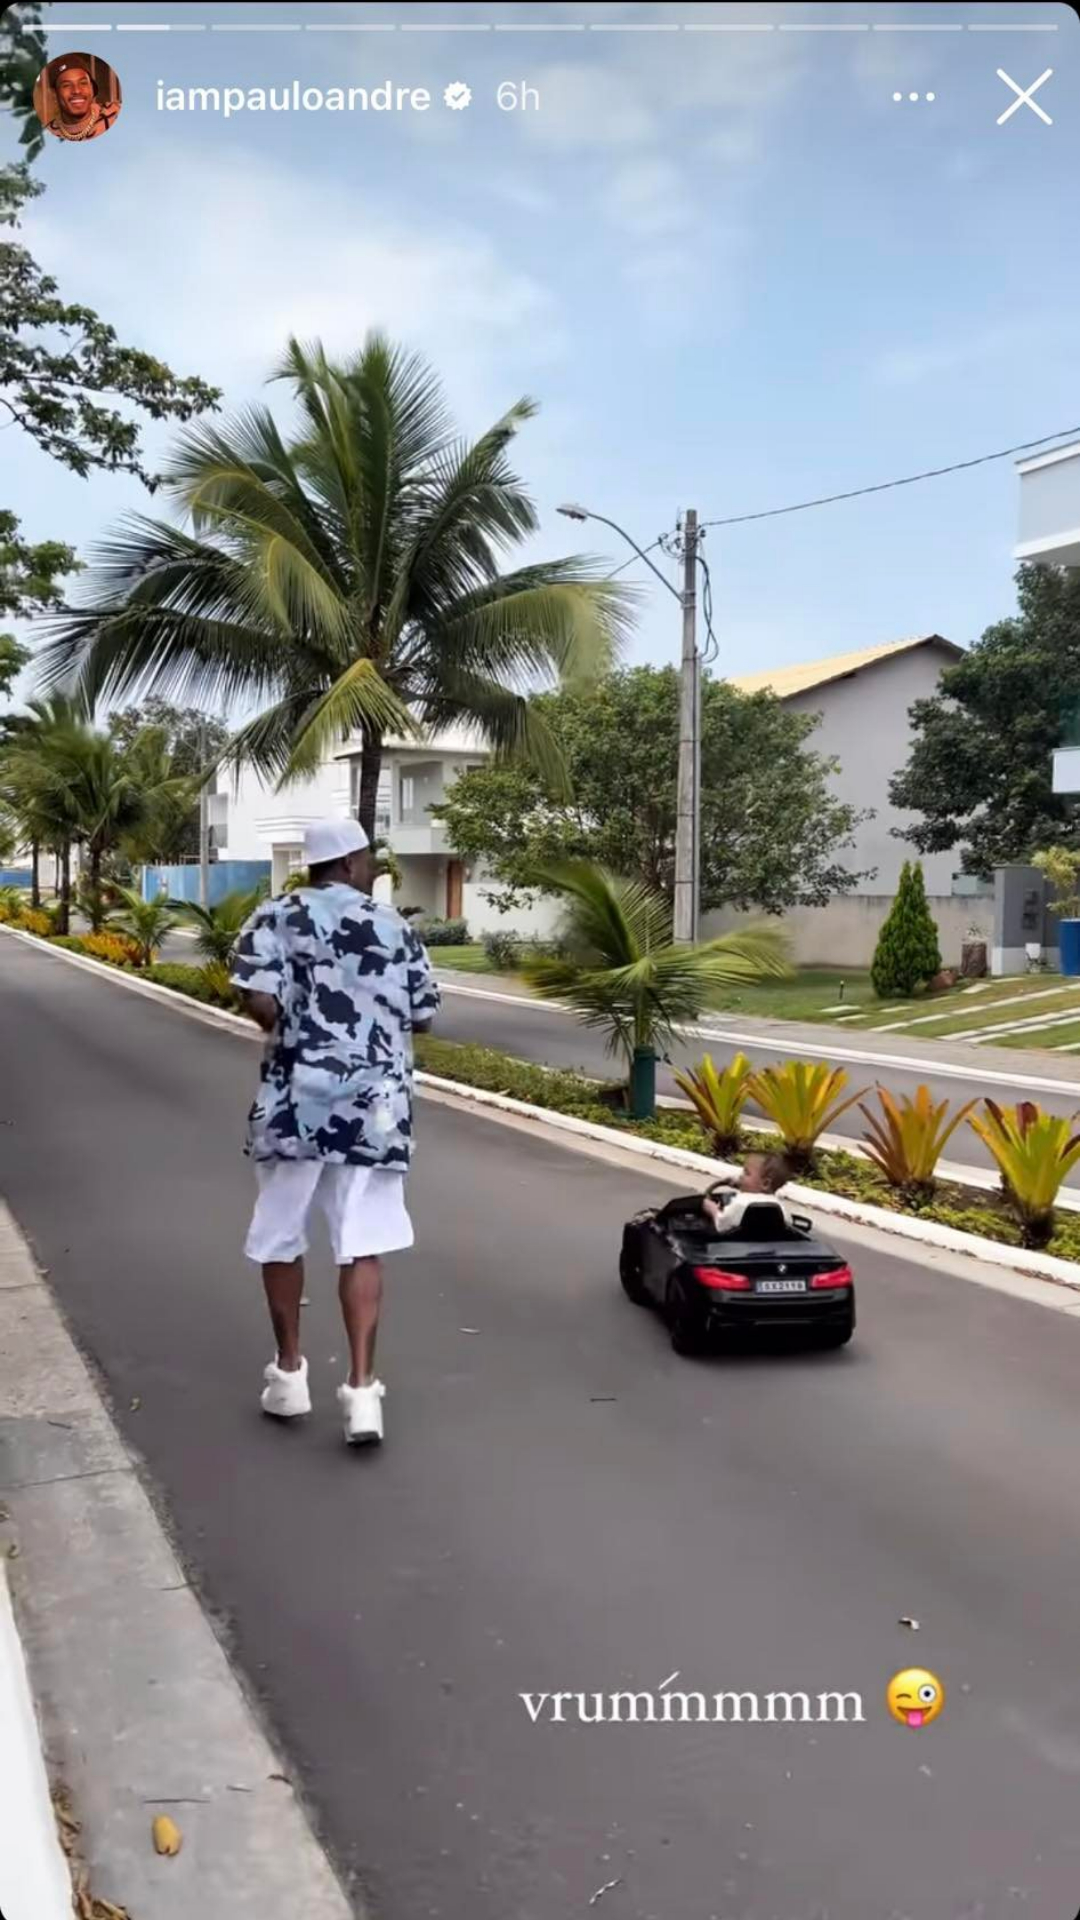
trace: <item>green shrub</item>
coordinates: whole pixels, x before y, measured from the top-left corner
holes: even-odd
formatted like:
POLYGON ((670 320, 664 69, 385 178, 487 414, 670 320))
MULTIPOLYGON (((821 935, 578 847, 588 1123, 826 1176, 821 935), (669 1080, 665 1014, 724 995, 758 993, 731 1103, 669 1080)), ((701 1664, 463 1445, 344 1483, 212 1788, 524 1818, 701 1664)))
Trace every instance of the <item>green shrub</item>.
POLYGON ((521 958, 522 942, 517 933, 510 929, 491 929, 482 934, 482 947, 489 963, 495 971, 515 972, 521 958))
POLYGON ((79 935, 54 935, 49 937, 49 944, 67 951, 78 953, 85 953, 84 937, 79 935))
POLYGON ((871 968, 871 981, 878 997, 909 996, 940 972, 942 964, 937 928, 927 905, 922 867, 918 862, 905 862, 893 906, 881 929, 871 968))
POLYGON ((174 962, 157 962, 140 970, 140 977, 208 1005, 220 1005, 221 1001, 214 981, 207 978, 207 970, 190 964, 174 962))
POLYGON ((429 947, 440 946, 463 946, 468 944, 468 925, 464 919, 448 919, 433 918, 420 921, 417 931, 424 944, 429 947))

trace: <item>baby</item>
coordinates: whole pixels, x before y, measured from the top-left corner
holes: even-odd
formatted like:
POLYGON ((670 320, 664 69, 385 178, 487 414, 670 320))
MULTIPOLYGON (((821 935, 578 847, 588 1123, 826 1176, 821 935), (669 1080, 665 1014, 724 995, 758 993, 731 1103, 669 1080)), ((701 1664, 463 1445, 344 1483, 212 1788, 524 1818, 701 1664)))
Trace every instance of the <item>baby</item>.
POLYGON ((790 1170, 783 1155, 775 1152, 757 1152, 748 1156, 740 1180, 717 1198, 707 1195, 702 1200, 703 1213, 720 1230, 724 1210, 738 1192, 775 1195, 789 1178, 790 1170))

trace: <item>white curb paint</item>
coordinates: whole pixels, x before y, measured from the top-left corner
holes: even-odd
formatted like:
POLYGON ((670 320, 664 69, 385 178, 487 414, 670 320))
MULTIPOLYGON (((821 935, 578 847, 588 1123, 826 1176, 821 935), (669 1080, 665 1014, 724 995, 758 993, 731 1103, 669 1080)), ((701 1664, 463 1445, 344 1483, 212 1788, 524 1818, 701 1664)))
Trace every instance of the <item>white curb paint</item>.
MULTIPOLYGON (((742 1032, 717 1026, 685 1026, 677 1029, 683 1036, 724 1042, 738 1048, 750 1047, 791 1057, 795 1051, 799 1056, 870 1066, 886 1066, 936 1077, 1005 1085, 1021 1091, 1052 1093, 1080 1097, 1080 1082, 1042 1078, 1020 1073, 1013 1074, 980 1066, 970 1068, 947 1061, 845 1049, 801 1040, 795 1045, 788 1039, 773 1040, 758 1033, 742 1032)), ((439 984, 444 990, 469 997, 508 1004, 535 1011, 569 1015, 572 1010, 560 1003, 460 986, 439 975, 439 984)))
MULTIPOLYGON (((868 1205, 817 1189, 788 1184, 786 1194, 795 1205, 859 1226, 875 1229, 894 1238, 969 1257, 988 1265, 1080 1292, 1080 1265, 1053 1256, 1014 1248, 937 1224, 868 1205)), ((543 1125, 559 1133, 589 1139, 645 1159, 718 1178, 739 1173, 740 1169, 709 1157, 498 1094, 418 1071, 414 1077, 419 1090, 430 1088, 442 1097, 453 1095, 466 1104, 492 1108, 543 1125)), ((57 958, 107 977, 122 986, 167 1003, 182 1014, 228 1028, 258 1042, 262 1036, 249 1020, 226 1011, 199 1005, 171 989, 137 979, 96 960, 48 946, 35 937, 3 926, 0 930, 57 958)))
POLYGON ((12 1607, 5 1570, 0 1566, 0 1912, 6 1920, 72 1920, 72 1888, 70 1874, 59 1840, 41 1748, 41 1741, 26 1666, 12 1607))

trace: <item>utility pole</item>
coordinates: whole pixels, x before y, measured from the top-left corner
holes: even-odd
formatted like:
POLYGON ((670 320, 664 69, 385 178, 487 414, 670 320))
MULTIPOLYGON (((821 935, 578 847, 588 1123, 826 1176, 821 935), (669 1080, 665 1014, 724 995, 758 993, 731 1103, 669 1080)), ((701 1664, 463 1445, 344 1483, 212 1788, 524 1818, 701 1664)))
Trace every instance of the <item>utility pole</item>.
POLYGON ((696 509, 688 509, 685 516, 682 537, 683 578, 682 605, 682 643, 680 689, 680 725, 677 780, 677 811, 674 888, 674 937, 677 943, 693 943, 698 937, 698 911, 700 764, 700 665, 696 640, 697 558, 699 533, 696 509))
MULTIPOLYGON (((199 795, 199 904, 205 908, 209 903, 209 862, 210 843, 208 779, 204 776, 199 795)), ((201 769, 205 772, 206 748, 206 730, 204 722, 200 729, 200 757, 201 769)))

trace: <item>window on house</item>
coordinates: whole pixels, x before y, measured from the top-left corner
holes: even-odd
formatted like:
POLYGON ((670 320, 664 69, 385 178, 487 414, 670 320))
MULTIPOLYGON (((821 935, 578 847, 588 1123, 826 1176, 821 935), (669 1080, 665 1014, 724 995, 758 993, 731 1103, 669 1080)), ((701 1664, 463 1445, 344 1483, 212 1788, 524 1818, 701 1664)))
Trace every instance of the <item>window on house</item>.
POLYGON ((415 782, 413 774, 403 774, 401 778, 401 810, 403 815, 413 812, 415 802, 415 782))

